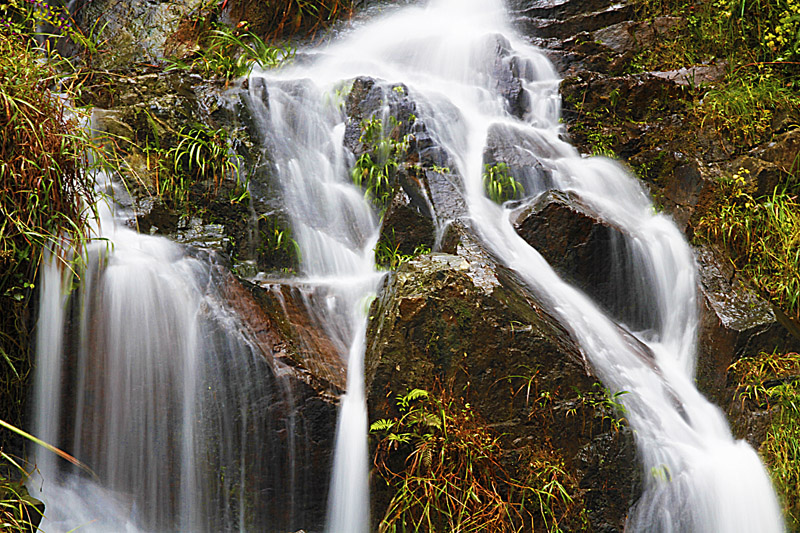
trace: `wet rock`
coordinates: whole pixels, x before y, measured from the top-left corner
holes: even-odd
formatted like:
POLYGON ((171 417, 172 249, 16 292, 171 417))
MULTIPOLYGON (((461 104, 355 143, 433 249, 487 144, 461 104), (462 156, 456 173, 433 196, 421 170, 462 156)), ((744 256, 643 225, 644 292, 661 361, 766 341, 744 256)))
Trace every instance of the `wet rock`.
POLYGON ((409 196, 405 188, 400 188, 395 193, 383 217, 381 225, 381 235, 385 236, 387 245, 403 254, 413 254, 420 246, 424 246, 431 250, 434 244, 436 232, 430 207, 422 201, 414 202, 409 196))
POLYGON ((346 353, 346 347, 336 345, 334 340, 327 336, 313 313, 315 308, 313 303, 325 298, 312 287, 292 283, 264 282, 260 284, 237 282, 244 285, 242 290, 232 279, 229 290, 247 304, 237 302, 235 298, 229 298, 234 308, 241 308, 245 316, 253 319, 247 321, 258 335, 267 353, 297 373, 307 383, 326 397, 336 397, 345 390, 346 370, 341 354, 346 353))
MULTIPOLYGON (((264 407, 275 420, 289 421, 288 431, 279 432, 287 449, 291 448, 296 464, 295 478, 290 486, 287 480, 278 480, 297 492, 292 498, 294 517, 283 517, 289 507, 274 510, 268 515, 275 518, 275 523, 290 523, 303 526, 312 531, 322 531, 325 522, 328 485, 332 462, 339 398, 345 386, 345 370, 338 350, 320 330, 306 304, 310 291, 301 287, 275 283, 262 287, 237 280, 229 272, 221 271, 223 282, 221 286, 222 296, 251 334, 266 360, 272 365, 274 374, 283 384, 285 402, 264 407)), ((267 458, 267 468, 271 464, 267 458)))
POLYGON ((176 35, 181 27, 181 21, 194 12, 198 12, 204 4, 201 0, 162 1, 144 2, 128 0, 79 0, 72 10, 75 19, 84 34, 96 36, 103 44, 103 48, 110 52, 96 56, 101 60, 104 68, 125 68, 134 63, 150 63, 157 62, 170 55, 183 55, 192 44, 181 46, 180 35, 176 35))
POLYGON ((524 205, 513 212, 511 219, 519 235, 538 251, 559 274, 591 297, 613 317, 635 330, 647 330, 656 326, 658 318, 650 304, 655 297, 649 284, 637 274, 635 250, 622 230, 603 220, 597 215, 575 194, 549 190, 529 205, 524 205))
POLYGON ((377 118, 383 122, 384 134, 395 141, 406 140, 409 148, 397 162, 397 169, 390 178, 393 193, 382 224, 381 242, 400 244, 402 253, 411 253, 419 245, 432 246, 443 225, 448 221, 465 215, 467 210, 460 176, 449 168, 452 164, 449 154, 429 133, 426 124, 416 115, 417 105, 410 96, 406 87, 401 84, 389 84, 369 77, 359 77, 354 80, 346 102, 347 117, 344 144, 357 157, 370 149, 361 139, 363 125, 366 120, 377 118))
POLYGON ((614 4, 599 10, 588 13, 580 13, 570 17, 561 19, 543 18, 531 16, 530 12, 524 15, 517 17, 516 22, 523 27, 528 34, 545 38, 558 38, 562 39, 583 32, 591 32, 626 20, 632 15, 632 6, 625 4, 614 4))
POLYGON ((785 176, 785 171, 781 167, 774 163, 765 160, 747 156, 743 156, 731 161, 726 166, 727 172, 731 175, 738 174, 744 178, 749 192, 757 197, 771 195, 775 189, 785 176), (740 172, 742 168, 747 172, 740 172))
MULTIPOLYGON (((635 500, 638 470, 632 461, 632 436, 628 431, 614 432, 606 420, 581 400, 581 395, 598 387, 575 342, 530 291, 510 271, 498 265, 468 233, 462 232, 459 241, 451 240, 458 254, 433 254, 416 258, 391 275, 370 311, 366 365, 369 411, 371 420, 396 415, 391 398, 412 388, 432 389, 435 383, 453 383, 453 390, 462 391, 469 403, 491 427, 502 427, 505 453, 552 446, 564 457, 568 470, 576 475, 585 491, 592 526, 611 523, 611 530, 622 531, 628 506, 635 500), (604 434, 603 441, 620 443, 600 446, 592 442, 604 434), (538 407, 543 396, 549 399, 544 412, 538 407)), ((385 497, 378 486, 372 500, 378 507, 385 497)), ((373 508, 373 516, 382 516, 383 509, 373 508)), ((466 228, 461 222, 452 226, 466 228)))
POLYGON ((395 140, 399 141, 406 135, 410 134, 415 122, 416 104, 408 95, 408 89, 403 84, 390 84, 367 77, 358 77, 354 81, 347 98, 345 110, 348 118, 346 124, 344 143, 357 157, 364 153, 367 147, 361 141, 362 130, 364 121, 374 118, 381 120, 386 135, 395 140))
POLYGON ((167 235, 181 242, 227 254, 238 262, 254 260, 263 271, 289 269, 296 267, 296 253, 273 253, 267 240, 274 228, 273 218, 286 219, 276 208, 278 197, 272 178, 273 167, 261 142, 262 135, 249 107, 234 104, 255 97, 265 109, 268 105, 265 88, 256 81, 252 90, 227 87, 181 72, 147 72, 137 76, 112 78, 102 90, 96 88, 84 94, 85 103, 102 107, 95 107, 93 125, 107 148, 124 161, 121 185, 114 188, 114 194, 132 214, 128 224, 141 232, 167 235), (247 194, 234 173, 229 172, 217 183, 184 175, 180 192, 186 195, 181 205, 159 192, 173 172, 169 151, 182 141, 181 133, 196 128, 199 124, 211 131, 225 129, 229 153, 238 162, 241 178, 250 178, 247 194), (256 217, 256 213, 267 213, 263 218, 256 217))
POLYGON ((697 386, 720 405, 728 405, 733 396, 732 383, 728 383, 728 367, 739 358, 745 356, 754 356, 761 352, 800 350, 800 338, 794 337, 788 329, 781 324, 771 305, 759 296, 738 277, 730 264, 721 259, 719 252, 708 246, 695 247, 695 254, 699 268, 699 281, 701 297, 701 316, 697 370, 697 386))
POLYGON ((168 208, 161 201, 151 198, 143 198, 136 202, 136 207, 134 211, 134 217, 129 221, 129 225, 141 233, 152 234, 158 233, 165 234, 169 234, 175 232, 178 228, 179 217, 175 211, 168 208))
POLYGON ((512 115, 523 119, 530 108, 530 96, 524 86, 524 77, 527 69, 522 59, 512 54, 510 42, 503 35, 492 35, 487 37, 485 49, 487 56, 486 64, 491 64, 491 70, 488 74, 493 82, 495 91, 503 97, 507 110, 512 115))

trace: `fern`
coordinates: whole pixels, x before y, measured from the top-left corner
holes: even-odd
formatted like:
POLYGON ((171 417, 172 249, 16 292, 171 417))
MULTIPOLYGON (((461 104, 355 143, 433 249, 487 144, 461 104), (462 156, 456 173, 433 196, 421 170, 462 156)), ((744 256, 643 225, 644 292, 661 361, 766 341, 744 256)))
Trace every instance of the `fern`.
POLYGON ((371 424, 369 430, 371 433, 389 431, 395 427, 395 421, 387 419, 379 419, 371 424))

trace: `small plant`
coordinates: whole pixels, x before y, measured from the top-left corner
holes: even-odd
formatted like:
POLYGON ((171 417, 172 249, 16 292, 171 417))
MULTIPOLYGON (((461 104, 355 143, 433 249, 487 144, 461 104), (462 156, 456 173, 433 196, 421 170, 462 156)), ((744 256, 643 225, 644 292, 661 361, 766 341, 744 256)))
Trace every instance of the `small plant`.
POLYGON ((517 199, 524 196, 524 189, 521 183, 511 176, 507 164, 501 162, 494 164, 486 164, 484 168, 483 181, 485 191, 488 197, 493 201, 499 204, 509 200, 517 199))
POLYGON ((539 451, 526 456, 520 470, 526 473, 523 480, 514 480, 502 465, 500 440, 482 422, 469 405, 445 390, 433 395, 422 389, 414 389, 396 399, 398 417, 378 420, 371 425, 370 432, 379 438, 375 453, 376 471, 394 492, 379 528, 379 532, 424 531, 430 532, 516 532, 524 527, 541 527, 547 531, 561 531, 560 523, 576 519, 580 507, 576 482, 566 471, 562 460, 553 451, 539 451))
MULTIPOLYGON (((626 409, 620 398, 629 393, 626 391, 618 391, 613 393, 599 383, 594 383, 595 390, 585 393, 576 390, 578 397, 578 402, 583 406, 587 407, 594 413, 594 417, 599 420, 602 425, 608 425, 614 431, 618 433, 627 423, 625 417, 626 409)), ((567 412, 568 416, 577 414, 577 405, 567 412)))
POLYGON ((300 247, 293 237, 289 225, 281 221, 279 217, 272 214, 260 215, 258 220, 259 236, 259 243, 257 249, 258 264, 260 268, 265 269, 281 268, 287 271, 295 269, 300 264, 301 252, 300 247))
POLYGON ((390 270, 396 270, 403 264, 421 255, 430 253, 430 247, 424 244, 418 244, 410 254, 403 253, 400 249, 400 244, 395 244, 395 239, 394 230, 392 230, 392 237, 384 236, 377 242, 375 249, 375 263, 390 270))
POLYGON ((227 131, 223 129, 214 129, 202 124, 197 124, 193 126, 181 128, 179 135, 180 140, 176 146, 166 152, 173 162, 173 167, 176 174, 185 173, 196 179, 207 181, 209 186, 216 194, 224 177, 228 175, 234 175, 239 185, 239 171, 238 158, 230 156, 229 137, 227 131))
POLYGON ((394 117, 390 117, 392 131, 385 133, 383 122, 379 119, 375 118, 362 122, 362 132, 359 140, 364 145, 365 151, 357 160, 351 172, 352 182, 363 189, 366 197, 371 199, 374 204, 380 209, 385 208, 390 199, 394 177, 400 162, 408 150, 411 135, 404 136, 400 141, 392 137, 392 132, 397 131, 401 125, 394 117))

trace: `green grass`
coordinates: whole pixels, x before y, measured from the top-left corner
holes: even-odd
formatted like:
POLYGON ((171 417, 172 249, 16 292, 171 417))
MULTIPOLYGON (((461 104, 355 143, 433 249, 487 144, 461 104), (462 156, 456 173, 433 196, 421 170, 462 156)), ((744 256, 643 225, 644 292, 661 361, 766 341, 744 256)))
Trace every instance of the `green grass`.
MULTIPOLYGON (((80 260, 88 234, 88 221, 93 215, 94 187, 89 161, 96 147, 78 122, 80 112, 66 108, 65 98, 75 97, 80 88, 82 73, 50 49, 36 45, 34 33, 42 23, 50 23, 80 46, 91 44, 65 16, 64 8, 13 0, 0 5, 0 15, 5 21, 0 27, 0 310, 0 418, 13 422, 14 426, 0 420, 0 465, 4 475, 27 476, 22 463, 7 451, 19 448, 28 437, 15 429, 24 422, 32 363, 30 353, 32 303, 37 274, 46 250, 52 250, 65 269, 80 260)), ((20 484, 3 477, 0 481, 0 528, 4 531, 29 531, 38 511, 33 508, 20 484)))
POLYGON ((726 77, 703 88, 693 86, 687 97, 694 100, 694 119, 700 126, 709 125, 716 129, 734 153, 740 153, 756 144, 770 141, 777 117, 784 117, 784 127, 800 124, 798 89, 800 62, 798 57, 800 9, 796 0, 702 0, 698 1, 666 0, 651 2, 640 0, 636 3, 638 19, 651 23, 659 17, 674 17, 672 27, 637 53, 630 62, 629 72, 671 70, 714 63, 726 65, 726 77), (776 41, 778 33, 784 36, 780 42, 776 41))
POLYGON ((741 150, 770 140, 773 134, 773 123, 778 116, 785 116, 796 123, 800 117, 797 111, 800 106, 800 94, 795 83, 776 74, 772 68, 765 67, 760 69, 748 69, 730 78, 728 82, 712 88, 705 93, 702 102, 695 110, 701 124, 711 124, 735 147, 741 150))
POLYGON ((27 293, 25 282, 32 283, 34 272, 46 247, 56 248, 62 234, 69 237, 76 251, 80 249, 90 213, 83 200, 93 201, 92 180, 84 163, 86 152, 92 149, 90 141, 66 108, 61 98, 49 90, 58 83, 59 73, 51 64, 45 63, 43 54, 34 48, 31 41, 9 33, 0 33, 0 211, 3 215, 0 225, 0 262, 3 268, 0 277, 0 294, 18 299, 27 293))
POLYGON ((254 33, 249 31, 246 24, 234 28, 221 24, 214 24, 201 40, 199 50, 189 59, 176 59, 169 61, 168 70, 180 69, 194 71, 206 77, 220 77, 229 81, 249 74, 256 64, 263 69, 275 68, 293 59, 296 50, 287 45, 270 45, 254 33))
POLYGON ((737 173, 720 181, 718 196, 719 199, 701 219, 695 233, 708 240, 719 243, 728 250, 736 267, 774 304, 796 319, 800 319, 800 205, 796 195, 783 185, 776 188, 770 196, 757 197, 748 191, 748 172, 742 169, 737 173))

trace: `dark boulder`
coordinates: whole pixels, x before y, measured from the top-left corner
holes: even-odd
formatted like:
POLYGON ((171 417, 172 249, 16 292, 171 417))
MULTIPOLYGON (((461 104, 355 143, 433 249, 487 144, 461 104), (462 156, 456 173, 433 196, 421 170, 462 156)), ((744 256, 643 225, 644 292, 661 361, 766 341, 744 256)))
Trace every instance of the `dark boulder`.
POLYGON ((695 247, 695 254, 699 267, 699 288, 701 296, 701 314, 699 352, 697 368, 697 386, 719 405, 728 406, 733 398, 736 384, 728 381, 728 367, 743 356, 754 356, 762 352, 771 353, 776 350, 780 352, 800 350, 800 338, 795 337, 781 322, 773 307, 737 276, 732 266, 721 259, 720 253, 710 246, 695 247))
MULTIPOLYGON (((593 530, 622 531, 627 510, 638 495, 637 477, 639 473, 631 434, 624 426, 612 428, 613 413, 602 414, 602 404, 584 401, 601 387, 587 366, 576 343, 514 273, 498 264, 464 231, 455 247, 460 255, 434 254, 416 258, 391 275, 371 310, 366 359, 366 374, 370 420, 396 415, 391 398, 412 388, 432 389, 436 383, 450 382, 491 427, 501 428, 504 454, 521 454, 524 449, 550 449, 564 458, 567 470, 578 478, 593 530)), ((389 496, 377 485, 373 499, 373 516, 381 516, 389 496)))
POLYGON ((645 330, 655 327, 658 318, 649 303, 653 301, 652 289, 636 268, 636 249, 621 229, 603 220, 575 194, 549 190, 530 204, 518 208, 512 215, 512 221, 518 233, 545 258, 559 274, 591 297, 613 317, 635 330, 645 330))

